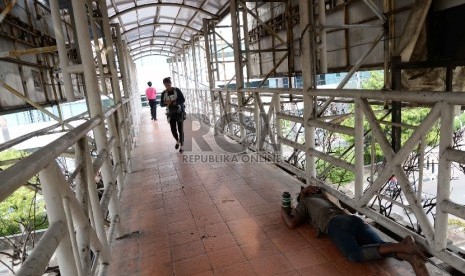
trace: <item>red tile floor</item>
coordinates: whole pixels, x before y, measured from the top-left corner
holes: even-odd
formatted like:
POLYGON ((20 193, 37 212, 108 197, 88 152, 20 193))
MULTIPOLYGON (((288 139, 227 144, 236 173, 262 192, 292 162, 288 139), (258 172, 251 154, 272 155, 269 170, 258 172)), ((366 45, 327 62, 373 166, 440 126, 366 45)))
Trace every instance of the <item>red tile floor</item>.
MULTIPOLYGON (((370 263, 355 264, 347 261, 337 250, 327 238, 316 238, 315 230, 308 225, 292 230, 285 227, 280 219, 280 197, 283 191, 297 192, 300 186, 299 182, 272 164, 227 162, 219 163, 191 163, 183 161, 183 156, 174 149, 174 142, 166 118, 159 113, 159 121, 150 121, 148 111, 144 110, 136 145, 132 154, 132 169, 122 194, 121 218, 127 232, 140 231, 123 239, 115 241, 112 247, 112 260, 109 275, 318 275, 414 275, 408 263, 391 259, 370 263)), ((184 155, 201 154, 194 142, 193 151, 186 151, 184 155)), ((210 145, 214 144, 212 135, 205 138, 210 145)))

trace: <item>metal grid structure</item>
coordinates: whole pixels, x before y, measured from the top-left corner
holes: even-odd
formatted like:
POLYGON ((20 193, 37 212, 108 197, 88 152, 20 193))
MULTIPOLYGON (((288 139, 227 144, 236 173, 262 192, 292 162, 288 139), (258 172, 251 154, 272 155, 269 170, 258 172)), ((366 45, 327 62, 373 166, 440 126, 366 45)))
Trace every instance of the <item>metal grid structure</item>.
POLYGON ((53 0, 48 3, 24 0, 1 6, 0 33, 7 43, 0 43, 1 60, 14 74, 13 79, 1 79, 0 111, 4 112, 32 105, 55 120, 57 124, 0 145, 2 151, 36 135, 45 135, 60 126, 67 134, 0 173, 0 199, 4 199, 34 175, 39 175, 51 225, 41 243, 23 265, 19 274, 36 273, 46 265, 52 253, 56 251, 60 269, 66 275, 106 274, 109 247, 115 232, 124 235, 119 222, 118 198, 123 189, 134 137, 137 132, 139 103, 134 60, 150 55, 167 56, 175 84, 186 92, 189 112, 202 123, 213 125, 214 134, 225 133, 248 149, 274 159, 278 164, 307 182, 319 185, 335 197, 397 235, 410 234, 432 254, 461 272, 465 272, 464 251, 448 240, 448 218, 452 215, 465 220, 464 203, 452 201, 450 193, 451 163, 465 164, 465 152, 453 144, 453 119, 464 104, 464 44, 456 39, 448 60, 432 57, 431 53, 445 57, 440 44, 425 47, 436 32, 426 30, 429 22, 463 12, 465 1, 402 1, 388 0, 314 1, 300 0, 256 2, 239 0, 225 1, 72 1, 64 3, 53 0), (438 184, 435 188, 436 197, 434 223, 431 219, 430 208, 421 202, 425 138, 432 129, 438 130, 438 184), (70 121, 48 111, 44 105, 85 97, 89 111, 82 126, 74 127, 70 121), (368 90, 343 89, 357 71, 371 68, 384 69, 384 90, 368 90), (331 183, 325 175, 335 168, 354 173, 353 193, 331 183), (405 228, 380 209, 382 204, 395 205, 411 214, 412 224, 405 228), (54 160, 71 149, 75 154, 76 170, 66 180, 54 160), (336 89, 319 89, 317 85, 323 73, 348 71, 336 89), (427 115, 417 125, 407 125, 402 120, 403 109, 423 107, 427 115), (329 141, 329 148, 319 145, 319 138, 338 137, 348 137, 345 151, 334 151, 335 141, 329 141), (104 187, 102 199, 97 199, 93 177, 100 170, 104 187), (413 164, 420 176, 420 182, 412 181, 405 164, 416 158, 413 164), (100 98, 103 94, 112 98, 115 104, 109 110, 103 110, 100 98), (389 185, 393 174, 399 179, 395 197, 389 185), (380 164, 374 155, 376 147, 381 149, 385 163, 380 164), (74 195, 68 186, 71 181, 81 190, 74 195), (108 237, 104 229, 105 217, 109 220, 108 237), (364 159, 367 146, 371 155, 368 163, 364 159), (88 248, 94 252, 96 259, 89 260, 88 248), (92 228, 90 236, 84 235, 87 228, 92 228), (60 244, 52 237, 63 237, 60 244), (365 179, 367 166, 370 178, 365 179))

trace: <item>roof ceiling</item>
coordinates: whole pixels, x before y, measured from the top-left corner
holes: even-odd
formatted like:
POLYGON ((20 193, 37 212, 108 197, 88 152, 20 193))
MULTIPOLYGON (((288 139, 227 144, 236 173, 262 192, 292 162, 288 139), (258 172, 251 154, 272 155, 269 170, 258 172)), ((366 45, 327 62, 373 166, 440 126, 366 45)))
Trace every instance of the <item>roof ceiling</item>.
POLYGON ((174 56, 174 53, 179 52, 182 46, 190 42, 192 37, 201 33, 204 18, 211 19, 216 18, 220 18, 222 13, 227 9, 228 0, 200 0, 196 1, 188 0, 161 0, 157 1, 139 0, 107 0, 108 14, 112 23, 117 23, 123 27, 121 31, 124 39, 128 45, 132 56, 151 54, 158 55, 174 56))

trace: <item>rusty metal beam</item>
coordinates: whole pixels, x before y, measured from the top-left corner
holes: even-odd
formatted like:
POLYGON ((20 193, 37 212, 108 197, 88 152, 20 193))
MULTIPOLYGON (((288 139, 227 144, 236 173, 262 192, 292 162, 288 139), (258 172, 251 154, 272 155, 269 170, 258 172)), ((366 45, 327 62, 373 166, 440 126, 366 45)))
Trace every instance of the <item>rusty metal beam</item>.
POLYGON ((30 49, 20 50, 15 50, 3 52, 0 52, 0 58, 11 57, 18 57, 24 55, 36 54, 40 54, 52 52, 56 52, 57 50, 57 46, 48 46, 46 47, 34 48, 30 49))
POLYGON ((11 11, 13 7, 16 3, 16 0, 11 0, 9 4, 7 4, 5 8, 0 15, 0 25, 5 18, 7 14, 11 11))

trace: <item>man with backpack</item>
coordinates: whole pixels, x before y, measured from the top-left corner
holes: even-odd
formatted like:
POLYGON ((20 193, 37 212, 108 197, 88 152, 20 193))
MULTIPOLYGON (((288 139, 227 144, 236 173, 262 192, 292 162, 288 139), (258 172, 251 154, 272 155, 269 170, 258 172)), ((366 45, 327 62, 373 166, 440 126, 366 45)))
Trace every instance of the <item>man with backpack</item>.
POLYGON ((181 154, 183 150, 184 137, 183 122, 185 118, 185 109, 184 105, 185 99, 183 94, 180 89, 172 86, 171 77, 163 78, 163 83, 166 89, 162 93, 160 101, 160 106, 167 106, 167 115, 171 130, 172 134, 176 141, 175 149, 178 149, 181 154))

